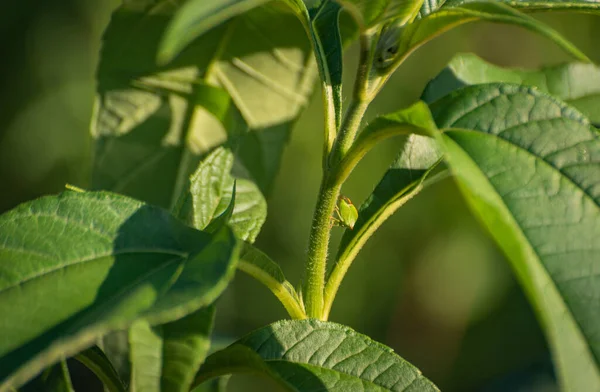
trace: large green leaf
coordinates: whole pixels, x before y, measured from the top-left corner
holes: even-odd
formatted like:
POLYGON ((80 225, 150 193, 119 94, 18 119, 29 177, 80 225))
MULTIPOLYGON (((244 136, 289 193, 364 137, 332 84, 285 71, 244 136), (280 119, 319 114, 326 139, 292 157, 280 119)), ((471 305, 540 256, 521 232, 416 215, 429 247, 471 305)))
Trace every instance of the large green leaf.
POLYGON ((223 147, 218 147, 204 159, 190 179, 189 191, 184 194, 179 203, 176 213, 195 228, 202 230, 206 228, 220 216, 226 212, 232 201, 234 184, 236 189, 234 206, 231 216, 226 219, 236 235, 244 241, 254 242, 266 219, 267 211, 266 201, 255 184, 248 180, 242 179, 235 179, 230 174, 234 161, 234 156, 230 149, 223 147))
POLYGON ((557 97, 573 106, 579 110, 594 123, 600 124, 600 67, 591 64, 581 63, 571 63, 545 67, 539 70, 530 70, 514 68, 504 68, 496 66, 485 61, 473 54, 460 54, 455 56, 443 71, 427 85, 422 98, 427 102, 432 102, 458 88, 469 85, 498 82, 513 83, 534 86, 545 92, 557 97))
POLYGON ((600 249, 597 245, 600 232, 600 133, 579 112, 554 98, 529 87, 498 84, 465 87, 434 103, 431 108, 439 127, 449 129, 440 137, 445 146, 447 159, 469 204, 508 256, 514 270, 534 306, 545 329, 554 357, 560 382, 566 391, 600 391, 600 274, 600 249))
POLYGON ((342 325, 310 319, 306 320, 281 321, 251 333, 229 347, 210 356, 202 367, 196 379, 196 384, 224 374, 243 372, 261 373, 273 378, 288 390, 295 391, 310 391, 337 390, 349 392, 370 390, 377 391, 437 391, 438 389, 413 366, 398 356, 389 348, 342 325))
POLYGON ((464 4, 460 7, 444 7, 438 11, 407 25, 401 32, 394 26, 388 27, 382 34, 376 55, 377 66, 384 71, 389 67, 393 68, 415 50, 430 40, 455 27, 471 22, 482 21, 515 25, 535 32, 551 40, 576 58, 583 61, 590 61, 585 55, 553 29, 539 21, 529 16, 511 8, 500 2, 471 2, 464 4))
POLYGON ((98 75, 98 95, 92 130, 96 145, 93 179, 93 188, 116 190, 167 207, 172 207, 198 161, 198 155, 206 152, 230 138, 240 139, 238 155, 249 176, 266 192, 270 189, 292 126, 310 94, 316 72, 302 25, 282 5, 269 4, 241 15, 211 30, 194 41, 170 64, 156 66, 157 45, 181 1, 145 0, 141 1, 126 1, 114 14, 105 35, 98 75), (230 100, 240 112, 237 124, 229 124, 224 130, 214 106, 229 105, 230 100), (223 101, 219 95, 207 94, 207 84, 224 90, 232 99, 223 101), (249 126, 250 132, 243 134, 249 126))
MULTIPOLYGON (((600 11, 600 3, 596 0, 496 0, 516 8, 526 11, 582 11, 586 12, 595 11, 600 11)), ((425 16, 442 8, 449 8, 463 5, 477 0, 426 0, 421 10, 421 16, 425 16)))
POLYGON ((0 322, 0 390, 20 385, 42 369, 62 358, 73 355, 91 345, 99 337, 111 331, 125 328, 138 319, 144 319, 153 325, 173 321, 213 302, 226 286, 234 271, 238 253, 237 241, 231 230, 225 229, 211 235, 189 228, 162 210, 125 197, 103 192, 93 193, 68 192, 58 196, 49 196, 22 205, 0 217, 0 308, 4 322, 0 322))
POLYGON ((434 139, 423 135, 432 134, 438 129, 427 106, 421 101, 416 104, 397 112, 376 118, 363 130, 354 148, 371 139, 377 140, 396 135, 403 135, 404 141, 400 152, 373 192, 359 208, 359 216, 354 228, 345 230, 340 245, 335 265, 328 280, 325 291, 325 317, 329 313, 331 306, 340 284, 355 257, 367 241, 383 223, 388 218, 399 208, 424 188, 424 182, 436 167, 440 159, 440 155, 434 139))

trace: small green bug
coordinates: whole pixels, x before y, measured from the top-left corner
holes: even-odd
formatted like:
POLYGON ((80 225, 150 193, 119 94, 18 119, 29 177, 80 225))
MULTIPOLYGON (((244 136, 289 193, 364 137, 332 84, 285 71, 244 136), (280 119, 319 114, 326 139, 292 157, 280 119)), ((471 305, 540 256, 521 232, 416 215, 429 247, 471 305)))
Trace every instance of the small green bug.
POLYGON ((335 210, 338 217, 332 217, 332 225, 336 225, 347 228, 353 229, 356 222, 358 218, 358 212, 356 208, 353 204, 350 199, 344 196, 339 196, 335 210))

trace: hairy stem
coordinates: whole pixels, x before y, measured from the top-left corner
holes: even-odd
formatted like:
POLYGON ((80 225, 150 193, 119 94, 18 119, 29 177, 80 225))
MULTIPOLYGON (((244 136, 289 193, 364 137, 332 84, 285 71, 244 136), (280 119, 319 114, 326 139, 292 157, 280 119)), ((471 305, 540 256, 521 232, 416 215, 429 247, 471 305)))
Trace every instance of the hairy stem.
MULTIPOLYGON (((335 174, 339 167, 339 161, 324 173, 315 210, 309 239, 308 260, 306 268, 307 279, 305 283, 306 303, 306 310, 308 317, 323 319, 325 277, 327 268, 327 260, 331 228, 331 219, 341 190, 342 182, 337 180, 341 177, 335 174)), ((335 149, 332 153, 340 157, 345 156, 341 149, 345 145, 351 146, 355 136, 359 128, 364 114, 368 106, 369 102, 353 100, 349 107, 343 122, 335 149), (350 142, 343 141, 350 138, 350 142)))
POLYGON ((240 260, 237 268, 251 276, 264 285, 275 295, 284 307, 289 315, 293 319, 303 319, 307 318, 304 310, 301 305, 290 291, 285 286, 285 285, 278 281, 261 269, 246 261, 240 260))
POLYGON ((306 294, 305 300, 307 317, 322 319, 323 301, 323 295, 331 227, 330 220, 333 214, 337 201, 341 187, 341 185, 328 183, 328 176, 324 175, 313 219, 309 241, 308 260, 306 268, 306 274, 307 278, 304 290, 306 294))
MULTIPOLYGON (((361 46, 361 56, 354 87, 353 98, 348 108, 331 152, 327 160, 329 164, 324 166, 324 171, 313 219, 309 239, 308 258, 305 272, 306 278, 304 285, 306 311, 307 317, 323 319, 325 278, 327 267, 327 260, 331 230, 331 219, 341 190, 342 182, 338 181, 339 177, 335 174, 341 161, 354 142, 364 115, 371 101, 366 96, 372 56, 372 34, 361 34, 360 42, 361 46)), ((323 103, 328 106, 328 100, 323 103)))
POLYGON ((352 100, 348 108, 341 128, 330 157, 330 166, 335 166, 343 157, 350 148, 354 141, 363 117, 371 101, 367 94, 373 54, 372 47, 372 42, 373 34, 369 32, 361 34, 360 39, 360 58, 354 88, 352 100))

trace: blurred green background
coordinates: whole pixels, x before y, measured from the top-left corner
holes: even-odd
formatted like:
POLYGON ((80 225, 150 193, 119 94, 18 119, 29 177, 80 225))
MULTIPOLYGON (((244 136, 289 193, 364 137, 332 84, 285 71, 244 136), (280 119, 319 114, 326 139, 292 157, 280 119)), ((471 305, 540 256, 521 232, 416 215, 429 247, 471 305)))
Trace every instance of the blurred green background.
MULTIPOLYGON (((535 318, 502 255, 472 217, 450 179, 423 192, 405 206, 368 242, 342 285, 330 320, 343 323, 388 345, 419 368, 445 391, 554 391, 549 353, 535 318)), ((84 187, 88 184, 91 145, 88 130, 94 97, 94 76, 101 36, 116 0, 57 0, 53 1, 9 0, 0 5, 3 44, 0 80, 0 211, 5 211, 22 202, 44 194, 60 192, 66 182, 84 187)), ((269 202, 269 218, 256 244, 281 264, 289 279, 296 283, 301 278, 312 213, 319 184, 322 125, 320 94, 316 91, 310 105, 296 126, 269 202)), ((417 100, 425 84, 458 52, 470 51, 494 63, 506 66, 531 67, 568 61, 568 57, 550 43, 526 31, 504 26, 480 24, 457 29, 422 48, 400 69, 369 110, 368 117, 398 109, 417 100)), ((220 301, 216 334, 231 339, 285 316, 284 310, 268 291, 240 273, 220 301)), ((593 60, 600 63, 600 18, 584 14, 538 15, 577 44, 593 60)), ((391 142, 370 153, 355 171, 343 191, 358 205, 367 197, 395 155, 399 144, 391 142)), ((233 380, 233 390, 272 390, 274 385, 254 378, 240 377, 233 380)), ((346 56, 345 77, 349 85, 357 62, 356 48, 350 48, 346 56)), ((340 239, 341 230, 334 229, 334 244, 340 239)))

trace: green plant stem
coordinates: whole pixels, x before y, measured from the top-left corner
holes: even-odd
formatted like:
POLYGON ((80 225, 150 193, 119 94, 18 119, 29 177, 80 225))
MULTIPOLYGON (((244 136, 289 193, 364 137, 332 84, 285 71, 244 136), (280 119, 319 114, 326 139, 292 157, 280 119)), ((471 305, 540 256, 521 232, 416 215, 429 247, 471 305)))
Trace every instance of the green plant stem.
MULTIPOLYGON (((323 311, 324 301, 323 297, 331 228, 331 218, 334 212, 341 189, 342 183, 336 172, 339 167, 339 162, 324 173, 314 214, 309 241, 309 251, 306 272, 307 279, 305 283, 306 302, 306 309, 308 317, 323 319, 323 311)), ((370 102, 352 100, 343 122, 335 149, 332 153, 343 158, 342 148, 351 146, 362 120, 364 114, 370 102)))
POLYGON ((372 99, 368 94, 369 76, 371 72, 371 66, 373 54, 372 41, 374 36, 373 32, 366 32, 360 35, 360 58, 354 87, 353 96, 345 115, 339 134, 336 139, 333 150, 330 156, 330 166, 333 167, 341 160, 352 145, 354 141, 363 117, 372 99))
POLYGON ((282 304, 292 319, 305 319, 308 317, 300 304, 292 294, 283 284, 252 264, 240 259, 237 268, 251 276, 264 285, 275 295, 282 304))
POLYGON ((333 154, 334 160, 332 167, 337 166, 339 163, 350 149, 355 139, 364 115, 371 101, 365 100, 361 97, 355 97, 350 103, 344 122, 341 128, 333 154))
POLYGON ((323 301, 323 295, 331 227, 330 221, 334 211, 341 188, 341 184, 329 184, 329 177, 325 173, 321 186, 313 219, 309 241, 308 259, 306 269, 306 274, 307 278, 304 290, 306 294, 305 299, 307 317, 322 319, 323 301))
MULTIPOLYGON (((360 62, 357 72, 352 100, 349 105, 332 150, 328 158, 329 165, 325 165, 323 176, 313 218, 309 240, 308 257, 305 274, 306 278, 304 286, 306 313, 308 317, 323 319, 325 278, 327 267, 327 260, 331 230, 331 218, 334 212, 341 189, 342 182, 337 180, 339 176, 335 174, 344 156, 352 145, 355 139, 364 115, 371 101, 366 95, 370 70, 370 64, 372 57, 372 32, 361 34, 360 38, 361 50, 360 62)), ((324 101, 325 106, 330 102, 324 101)))

